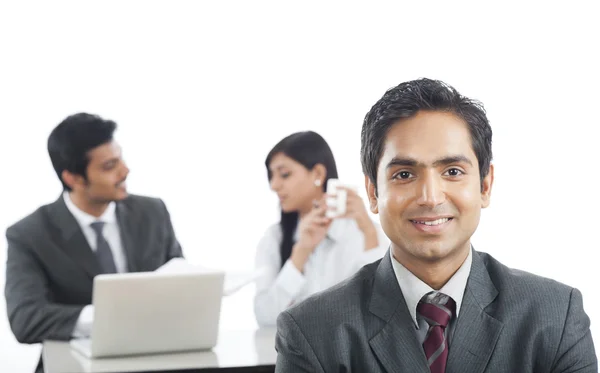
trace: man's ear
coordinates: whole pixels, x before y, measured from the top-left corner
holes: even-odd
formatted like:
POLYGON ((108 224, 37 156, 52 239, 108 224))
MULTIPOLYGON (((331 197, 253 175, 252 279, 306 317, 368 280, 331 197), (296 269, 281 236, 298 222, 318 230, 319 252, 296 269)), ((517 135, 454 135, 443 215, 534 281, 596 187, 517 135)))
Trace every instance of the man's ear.
POLYGON ((492 188, 494 179, 494 166, 490 165, 488 173, 482 182, 481 187, 481 207, 484 208, 488 207, 490 203, 491 195, 492 188))
POLYGON ((366 174, 365 176, 365 186, 367 193, 367 194, 369 201, 369 207, 372 213, 377 214, 378 212, 378 208, 377 193, 376 186, 370 179, 366 174))
POLYGON ((66 170, 63 170, 62 174, 61 172, 61 177, 64 183, 68 186, 73 190, 75 190, 79 187, 85 184, 85 180, 83 176, 76 174, 70 172, 66 170))

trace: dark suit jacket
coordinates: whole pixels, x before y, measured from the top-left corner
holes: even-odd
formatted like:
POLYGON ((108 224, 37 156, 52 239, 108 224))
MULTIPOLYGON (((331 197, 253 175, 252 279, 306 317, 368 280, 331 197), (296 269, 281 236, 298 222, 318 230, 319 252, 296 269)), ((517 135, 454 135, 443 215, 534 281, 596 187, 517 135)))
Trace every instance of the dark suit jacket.
MULTIPOLYGON (((449 349, 446 373, 520 373, 524 372, 547 373, 567 372, 598 373, 598 366, 589 326, 591 322, 583 309, 580 291, 554 281, 506 267, 487 254, 474 251, 471 270, 449 349)), ((276 347, 278 353, 276 372, 350 372, 429 373, 423 349, 416 336, 416 330, 394 273, 389 252, 382 260, 366 266, 353 277, 341 284, 314 296, 278 316, 276 347)))
MULTIPOLYGON (((62 196, 56 202, 42 207, 7 229, 6 233, 8 244, 5 293, 9 322, 16 339, 22 343, 40 343, 47 339, 66 340, 70 338, 80 313, 84 306, 92 303, 93 278, 101 271, 97 260, 77 222, 66 206, 62 196)), ((172 258, 182 256, 182 251, 176 237, 165 205, 160 199, 131 195, 124 200, 117 203, 116 212, 123 248, 126 255, 129 272, 153 271, 172 258)))

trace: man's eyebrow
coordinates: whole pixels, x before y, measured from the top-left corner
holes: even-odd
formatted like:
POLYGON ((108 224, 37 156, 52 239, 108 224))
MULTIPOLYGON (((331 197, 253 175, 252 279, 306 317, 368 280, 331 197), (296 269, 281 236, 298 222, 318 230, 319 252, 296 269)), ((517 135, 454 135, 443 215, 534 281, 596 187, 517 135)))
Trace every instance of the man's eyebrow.
MULTIPOLYGON (((396 166, 422 167, 428 166, 425 163, 417 161, 416 159, 408 157, 395 157, 387 164, 386 168, 390 168, 396 166)), ((466 163, 473 167, 472 162, 466 156, 462 155, 453 155, 451 156, 447 156, 434 161, 431 166, 435 167, 456 163, 466 163)))

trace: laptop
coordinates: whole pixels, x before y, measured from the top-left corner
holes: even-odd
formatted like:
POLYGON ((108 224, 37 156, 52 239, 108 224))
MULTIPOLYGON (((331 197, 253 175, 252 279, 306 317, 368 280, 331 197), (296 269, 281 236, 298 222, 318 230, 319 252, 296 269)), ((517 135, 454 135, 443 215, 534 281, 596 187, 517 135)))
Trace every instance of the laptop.
POLYGON ((89 358, 190 351, 211 349, 216 345, 217 340, 224 281, 224 272, 174 273, 148 272, 97 275, 94 279, 93 297, 94 315, 92 327, 92 337, 88 339, 73 339, 70 343, 72 348, 89 358))

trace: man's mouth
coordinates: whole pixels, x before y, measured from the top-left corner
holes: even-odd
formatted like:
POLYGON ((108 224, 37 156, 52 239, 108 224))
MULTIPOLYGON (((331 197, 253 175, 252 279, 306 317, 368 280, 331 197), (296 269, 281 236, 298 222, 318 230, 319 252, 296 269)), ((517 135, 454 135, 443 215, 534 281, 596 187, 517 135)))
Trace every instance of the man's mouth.
POLYGON ((445 217, 447 218, 439 218, 435 220, 412 220, 410 221, 416 224, 422 224, 430 226, 435 226, 443 224, 453 219, 454 218, 445 217))
POLYGON ((446 216, 433 216, 431 217, 419 217, 414 219, 410 219, 413 226, 416 229, 421 232, 430 235, 438 235, 443 233, 450 227, 454 217, 446 216))

